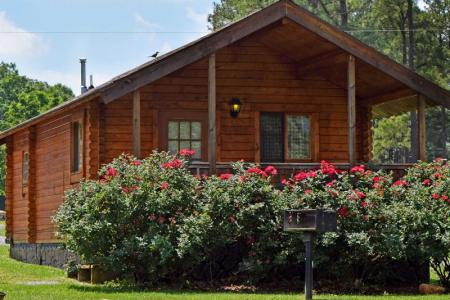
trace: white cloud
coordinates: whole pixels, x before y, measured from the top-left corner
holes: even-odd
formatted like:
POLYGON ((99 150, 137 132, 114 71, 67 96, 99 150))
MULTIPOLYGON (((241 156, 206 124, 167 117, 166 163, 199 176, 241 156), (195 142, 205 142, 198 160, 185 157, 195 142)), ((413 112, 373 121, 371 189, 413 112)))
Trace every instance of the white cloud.
POLYGON ((207 25, 208 13, 199 13, 195 11, 192 7, 187 7, 186 10, 186 15, 188 19, 189 19, 201 27, 203 30, 207 28, 207 25))
POLYGON ((136 23, 147 30, 152 30, 159 29, 160 27, 158 24, 150 22, 141 15, 137 13, 135 13, 134 18, 136 23))
POLYGON ((14 61, 19 58, 30 58, 41 54, 47 51, 48 46, 44 40, 37 34, 29 32, 21 28, 8 18, 5 12, 0 11, 0 57, 4 60, 9 60, 14 61))

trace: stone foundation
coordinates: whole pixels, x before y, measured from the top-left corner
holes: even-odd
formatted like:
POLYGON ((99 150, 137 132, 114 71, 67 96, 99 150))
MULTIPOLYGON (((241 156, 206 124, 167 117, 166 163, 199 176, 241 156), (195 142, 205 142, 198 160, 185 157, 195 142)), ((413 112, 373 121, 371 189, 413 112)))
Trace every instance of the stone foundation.
POLYGON ((63 248, 62 244, 50 243, 35 244, 21 243, 10 243, 10 257, 14 259, 28 263, 51 266, 59 268, 64 268, 64 266, 67 262, 69 256, 68 251, 63 248))

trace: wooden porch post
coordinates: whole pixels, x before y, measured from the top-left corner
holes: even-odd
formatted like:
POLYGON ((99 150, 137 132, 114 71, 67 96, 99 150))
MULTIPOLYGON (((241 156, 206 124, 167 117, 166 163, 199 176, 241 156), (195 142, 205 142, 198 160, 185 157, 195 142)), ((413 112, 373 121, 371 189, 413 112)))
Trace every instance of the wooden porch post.
POLYGON ((137 90, 133 92, 133 127, 132 131, 133 149, 133 155, 138 158, 140 158, 141 154, 141 135, 140 130, 141 130, 140 103, 140 92, 141 91, 137 90))
POLYGON ((348 96, 348 108, 347 106, 348 114, 348 151, 349 161, 350 165, 354 165, 356 161, 356 156, 355 152, 356 144, 355 136, 356 138, 355 129, 356 104, 355 87, 355 59, 353 55, 349 55, 348 62, 347 76, 348 84, 347 88, 348 96))
POLYGON ((210 175, 215 174, 216 172, 216 64, 215 55, 214 53, 209 56, 208 88, 208 158, 210 175))
POLYGON ((425 119, 425 110, 426 102, 424 96, 419 94, 418 96, 417 103, 417 109, 418 123, 417 121, 418 129, 418 145, 419 143, 418 152, 418 159, 422 161, 426 161, 426 148, 425 119))

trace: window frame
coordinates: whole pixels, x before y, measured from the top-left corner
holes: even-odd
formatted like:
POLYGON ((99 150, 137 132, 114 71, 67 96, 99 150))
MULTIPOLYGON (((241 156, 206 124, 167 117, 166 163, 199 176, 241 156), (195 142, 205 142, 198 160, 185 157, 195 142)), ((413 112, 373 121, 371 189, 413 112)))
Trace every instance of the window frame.
POLYGON ((201 156, 199 160, 195 160, 203 162, 208 161, 208 118, 207 113, 203 112, 197 112, 175 111, 168 112, 161 112, 159 118, 161 125, 159 129, 159 136, 160 134, 159 145, 160 149, 164 151, 168 151, 168 143, 169 139, 168 134, 168 127, 169 121, 174 121, 179 122, 183 121, 192 122, 200 122, 201 126, 201 156))
MULTIPOLYGON (((318 161, 319 153, 319 126, 318 122, 319 118, 318 113, 291 112, 281 112, 265 111, 259 113, 282 113, 283 127, 283 163, 309 163, 318 161), (310 121, 310 157, 306 159, 289 159, 288 156, 288 121, 287 123, 288 116, 301 116, 308 117, 310 121)), ((267 163, 272 163, 270 162, 264 162, 259 158, 260 162, 267 163)), ((257 134, 261 138, 260 133, 257 134)))
POLYGON ((77 112, 73 114, 70 124, 70 160, 69 165, 71 177, 70 178, 71 183, 76 183, 80 181, 84 176, 85 154, 85 139, 86 135, 85 129, 86 131, 85 122, 85 114, 84 110, 77 112), (79 142, 81 142, 81 146, 79 145, 79 161, 79 166, 78 170, 74 170, 73 166, 74 160, 74 130, 75 124, 79 124, 79 130, 81 134, 81 138, 79 135, 79 142))
POLYGON ((22 151, 22 185, 23 187, 27 187, 29 185, 30 167, 30 153, 27 151, 22 151), (26 168, 27 176, 25 181, 25 166, 26 168), (26 157, 29 159, 25 160, 25 158, 26 157), (26 166, 25 163, 25 162, 27 162, 26 166))
POLYGON ((299 113, 284 113, 284 129, 283 127, 284 133, 284 162, 313 162, 315 159, 314 151, 315 151, 314 143, 315 143, 314 125, 314 119, 313 114, 299 113), (289 158, 289 151, 288 146, 289 142, 288 129, 288 116, 293 116, 298 117, 296 116, 307 117, 309 120, 310 131, 309 134, 309 143, 310 141, 309 150, 309 158, 299 159, 293 159, 289 158))

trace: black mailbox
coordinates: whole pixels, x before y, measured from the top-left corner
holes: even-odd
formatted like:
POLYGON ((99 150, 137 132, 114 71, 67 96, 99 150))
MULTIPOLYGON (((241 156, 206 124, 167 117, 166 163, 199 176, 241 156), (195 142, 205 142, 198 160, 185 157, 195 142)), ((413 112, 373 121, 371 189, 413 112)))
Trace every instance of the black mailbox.
POLYGON ((284 231, 293 232, 331 232, 336 231, 337 227, 337 216, 335 211, 327 209, 303 209, 301 210, 286 210, 284 213, 284 231))

